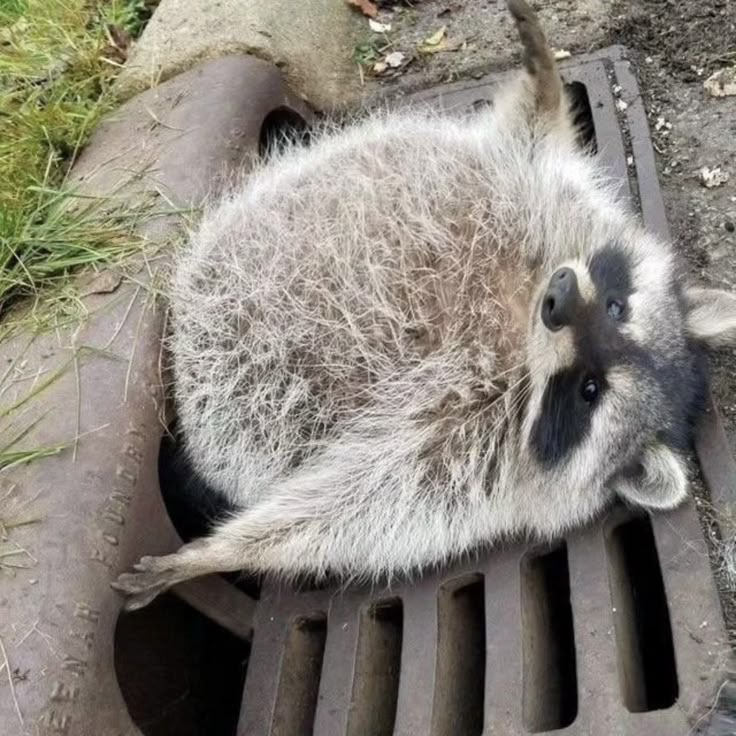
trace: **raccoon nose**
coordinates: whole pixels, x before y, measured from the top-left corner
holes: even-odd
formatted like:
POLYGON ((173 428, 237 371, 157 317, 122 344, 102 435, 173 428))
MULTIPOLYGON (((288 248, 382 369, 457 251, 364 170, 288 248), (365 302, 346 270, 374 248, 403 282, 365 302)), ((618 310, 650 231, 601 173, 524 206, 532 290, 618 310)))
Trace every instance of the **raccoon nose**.
POLYGON ((564 267, 558 270, 552 275, 549 284, 542 300, 541 315, 544 324, 550 331, 556 331, 572 323, 579 298, 579 292, 577 278, 573 269, 564 267))

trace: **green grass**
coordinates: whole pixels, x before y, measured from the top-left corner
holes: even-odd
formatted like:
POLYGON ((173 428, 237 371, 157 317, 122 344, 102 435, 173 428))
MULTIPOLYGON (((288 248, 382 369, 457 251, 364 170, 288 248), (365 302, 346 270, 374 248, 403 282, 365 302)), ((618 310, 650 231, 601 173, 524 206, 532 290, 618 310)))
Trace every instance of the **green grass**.
POLYGON ((134 246, 131 223, 110 216, 110 207, 98 207, 94 199, 70 207, 72 193, 63 189, 68 172, 99 119, 115 105, 112 84, 124 59, 128 42, 140 32, 153 7, 151 0, 0 0, 0 316, 21 297, 36 296, 63 282, 76 267, 113 262, 130 253, 134 246))

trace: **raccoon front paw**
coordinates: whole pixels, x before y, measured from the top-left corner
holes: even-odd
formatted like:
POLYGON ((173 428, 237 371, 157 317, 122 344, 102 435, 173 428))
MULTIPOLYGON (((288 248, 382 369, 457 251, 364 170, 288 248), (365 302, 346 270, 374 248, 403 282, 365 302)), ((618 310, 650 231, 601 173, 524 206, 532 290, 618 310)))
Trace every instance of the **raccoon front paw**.
POLYGON ((173 569, 166 567, 165 558, 147 556, 142 558, 134 567, 135 572, 121 574, 115 582, 111 583, 111 587, 127 597, 123 608, 128 611, 137 610, 146 606, 156 597, 177 582, 176 574, 173 569))

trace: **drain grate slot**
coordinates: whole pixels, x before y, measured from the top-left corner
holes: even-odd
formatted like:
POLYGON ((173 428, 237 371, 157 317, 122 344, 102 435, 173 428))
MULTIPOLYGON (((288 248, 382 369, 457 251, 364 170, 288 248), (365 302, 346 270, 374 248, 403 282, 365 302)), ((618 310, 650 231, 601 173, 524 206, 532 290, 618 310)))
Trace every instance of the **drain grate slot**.
POLYGON ((347 732, 348 736, 391 736, 394 730, 398 692, 403 630, 403 607, 397 598, 380 602, 363 611, 361 616, 353 688, 353 696, 347 732))
POLYGON ((486 651, 484 583, 481 575, 472 575, 452 582, 440 589, 438 601, 438 632, 437 663, 431 733, 435 736, 479 736, 483 730, 484 706, 483 698, 485 681, 486 651))
POLYGON ((282 151, 289 146, 297 143, 308 144, 310 139, 310 132, 308 123, 300 114, 288 107, 280 107, 271 111, 264 119, 261 127, 259 139, 259 155, 263 158, 267 158, 282 151))
POLYGON ((319 614, 306 618, 298 619, 293 623, 288 635, 284 651, 281 672, 274 714, 272 736, 311 736, 314 728, 314 718, 317 702, 327 629, 326 619, 324 615, 319 614))
POLYGON ((523 716, 525 727, 532 732, 541 732, 564 728, 572 724, 577 714, 577 678, 567 550, 564 544, 544 554, 528 554, 521 561, 521 595, 523 638, 523 716))
POLYGON ((628 710, 635 713, 663 709, 672 706, 678 698, 678 682, 669 612, 651 522, 647 516, 630 520, 611 529, 605 536, 609 567, 609 577, 614 615, 619 678, 622 696, 628 710))
POLYGON ((578 133, 578 140, 582 148, 588 149, 593 155, 598 152, 597 140, 588 90, 584 82, 574 81, 564 85, 572 105, 574 125, 578 133))

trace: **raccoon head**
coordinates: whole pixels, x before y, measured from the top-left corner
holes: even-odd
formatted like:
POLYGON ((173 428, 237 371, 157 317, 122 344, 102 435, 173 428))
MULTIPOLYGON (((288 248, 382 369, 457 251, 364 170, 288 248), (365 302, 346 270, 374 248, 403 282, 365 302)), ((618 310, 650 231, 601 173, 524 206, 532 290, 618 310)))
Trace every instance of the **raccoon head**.
POLYGON ((525 454, 541 484, 553 481, 568 486, 571 493, 597 495, 601 503, 612 494, 648 508, 672 508, 684 499, 686 492, 684 453, 689 449, 695 420, 704 408, 707 394, 705 347, 724 344, 736 339, 736 296, 715 290, 685 288, 677 277, 672 251, 638 228, 602 244, 583 258, 558 264, 545 270, 532 303, 527 349, 530 386, 522 432, 525 454))

